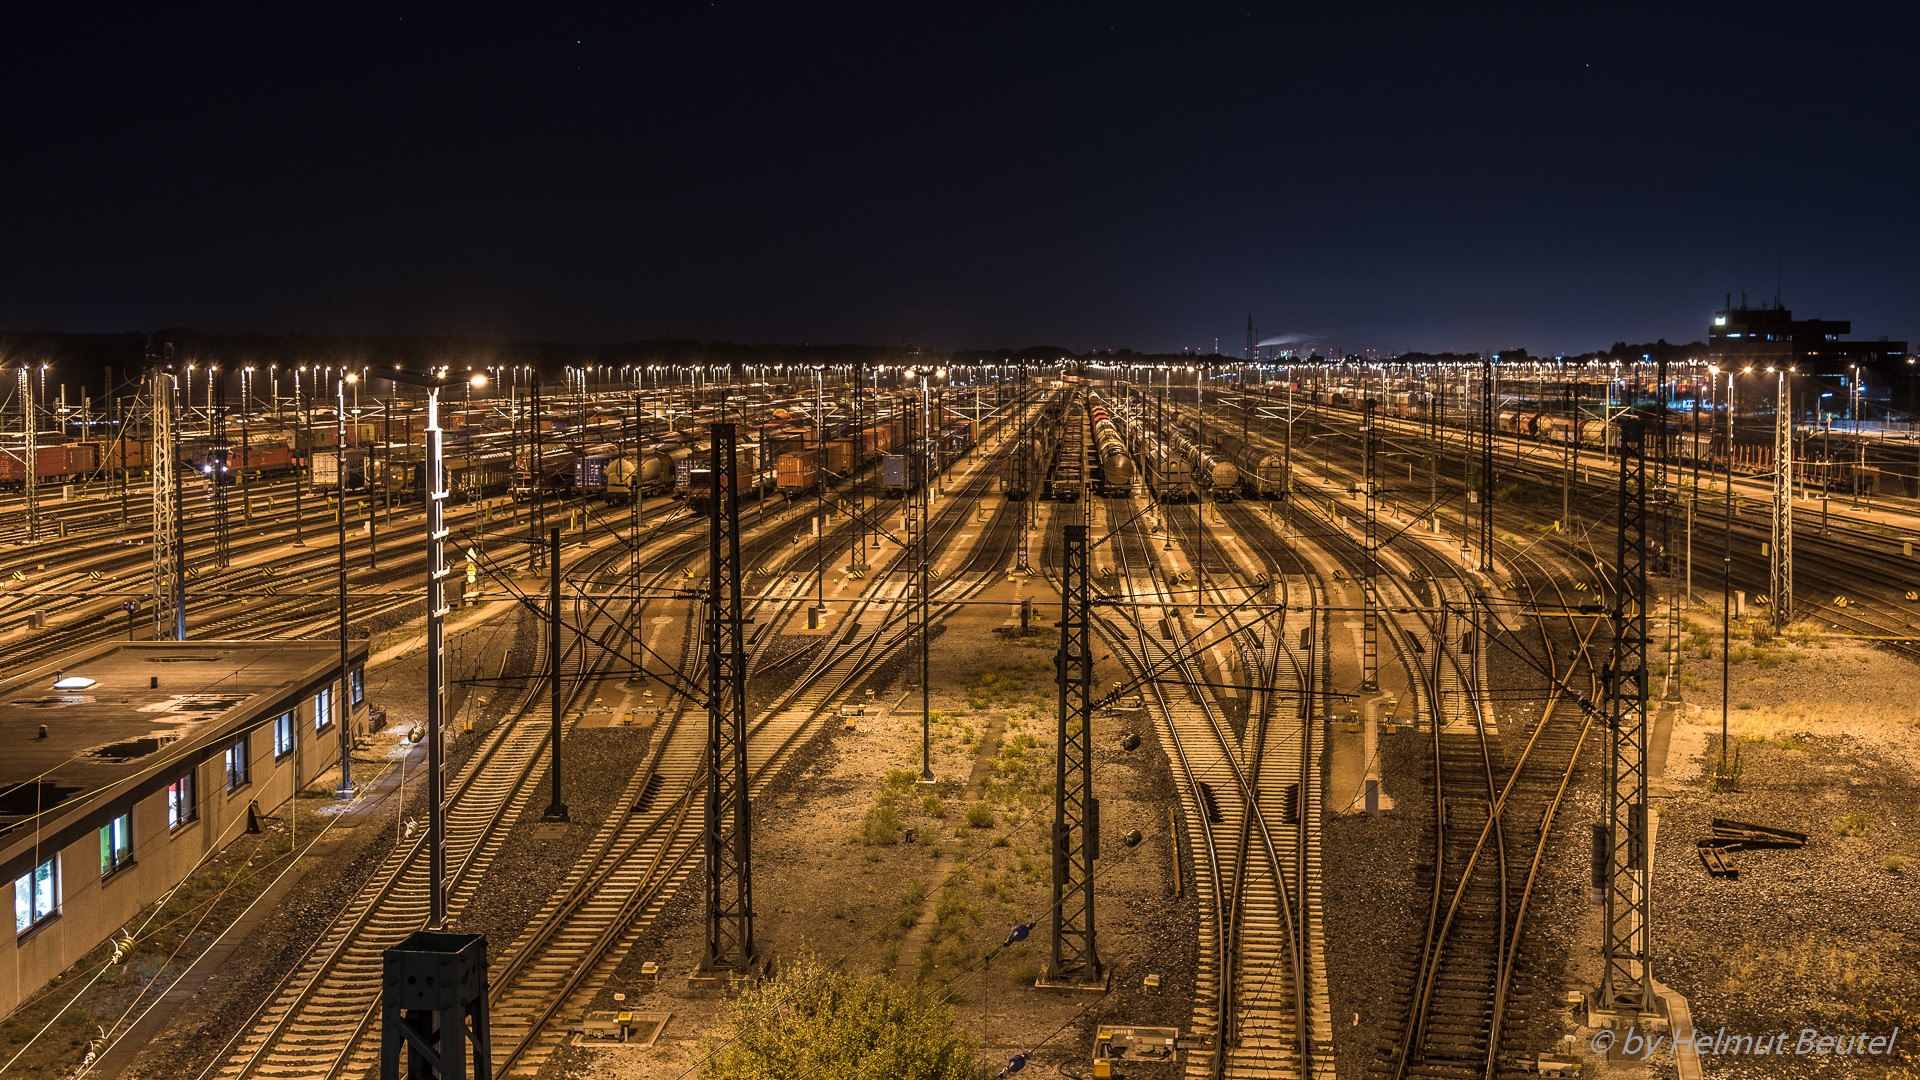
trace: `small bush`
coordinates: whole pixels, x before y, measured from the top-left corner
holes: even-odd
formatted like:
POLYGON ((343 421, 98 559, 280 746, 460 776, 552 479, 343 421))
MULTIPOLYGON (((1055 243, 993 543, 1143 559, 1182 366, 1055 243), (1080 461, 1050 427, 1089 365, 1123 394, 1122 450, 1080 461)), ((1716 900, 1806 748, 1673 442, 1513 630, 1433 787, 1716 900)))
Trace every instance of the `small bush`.
POLYGON ((1743 701, 1734 703, 1735 710, 1747 711, 1751 711, 1756 708, 1755 704, 1749 701, 1743 701))
POLYGON ((1905 859, 1896 855, 1888 855, 1881 860, 1881 866, 1883 870, 1896 873, 1902 871, 1906 863, 1905 859))
POLYGON ((883 788, 886 792, 896 794, 911 790, 920 778, 919 773, 911 769, 891 769, 885 775, 883 782, 883 788))
POLYGON ((862 843, 870 846, 896 844, 902 824, 898 814, 890 804, 880 803, 869 808, 863 821, 861 835, 862 843))
POLYGON ((1835 832, 1841 836, 1858 837, 1865 837, 1869 831, 1869 825, 1865 814, 1859 811, 1855 811, 1847 814, 1834 824, 1835 832))
POLYGON ((837 919, 844 919, 847 914, 847 909, 845 903, 840 901, 836 901, 827 908, 827 913, 830 918, 837 919))
POLYGON ((1003 835, 995 838, 991 845, 996 848, 1010 847, 1010 839, 1003 835))
POLYGON ((968 826, 962 825, 955 828, 954 835, 957 840, 966 840, 970 838, 971 834, 971 830, 968 826))
POLYGON ((947 808, 943 801, 934 795, 930 794, 923 798, 922 805, 923 811, 932 818, 942 819, 947 816, 947 808))
POLYGON ((1014 965, 1010 971, 1011 978, 1017 985, 1026 986, 1033 986, 1041 975, 1041 969, 1037 964, 1029 961, 1023 961, 1014 965))
POLYGON ((972 828, 991 828, 995 822, 995 817, 991 809, 981 804, 976 804, 968 808, 966 819, 967 825, 972 828))

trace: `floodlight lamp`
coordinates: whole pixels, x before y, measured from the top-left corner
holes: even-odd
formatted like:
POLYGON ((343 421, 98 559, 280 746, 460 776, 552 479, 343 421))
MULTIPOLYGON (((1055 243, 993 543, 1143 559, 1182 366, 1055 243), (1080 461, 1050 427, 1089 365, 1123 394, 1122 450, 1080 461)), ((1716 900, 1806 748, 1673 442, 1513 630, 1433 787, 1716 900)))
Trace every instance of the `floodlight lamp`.
POLYGON ((483 371, 473 373, 469 378, 469 384, 476 388, 484 387, 488 382, 488 375, 483 371))

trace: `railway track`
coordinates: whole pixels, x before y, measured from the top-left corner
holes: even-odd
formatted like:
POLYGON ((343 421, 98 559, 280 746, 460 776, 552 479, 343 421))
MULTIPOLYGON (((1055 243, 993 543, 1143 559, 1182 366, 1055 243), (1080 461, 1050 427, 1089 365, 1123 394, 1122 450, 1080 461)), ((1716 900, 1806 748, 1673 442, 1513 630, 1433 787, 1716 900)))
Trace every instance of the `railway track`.
MULTIPOLYGON (((602 987, 634 938, 685 879, 700 835, 698 807, 705 750, 704 724, 685 722, 690 697, 683 696, 646 768, 630 780, 621 798, 631 811, 601 832, 520 941, 508 951, 493 982, 496 1062, 501 1074, 530 1075, 546 1062, 564 1033, 551 1021, 576 1011, 602 987)), ((426 921, 422 840, 395 849, 372 883, 329 929, 318 947, 269 1000, 247 1030, 248 1047, 208 1068, 220 1077, 358 1075, 373 1066, 378 1042, 370 1034, 378 997, 379 953, 426 921)), ((449 821, 450 913, 466 907, 504 833, 500 825, 524 814, 549 725, 530 716, 536 695, 531 689, 518 704, 519 719, 498 725, 457 780, 449 821)), ((897 616, 843 647, 826 650, 752 729, 748 757, 757 788, 779 772, 817 718, 875 663, 913 636, 897 616)), ((773 527, 742 553, 745 562, 793 551, 784 541, 805 518, 777 516, 773 527)), ((654 588, 671 579, 702 537, 669 541, 662 554, 646 560, 654 588)), ((802 586, 759 602, 777 606, 776 624, 806 595, 802 586)), ((700 635, 691 632, 678 669, 695 674, 701 669, 700 635)), ((948 533, 964 514, 965 499, 955 499, 944 516, 948 533)), ((574 682, 572 701, 585 694, 595 680, 590 676, 574 682)), ((625 552, 607 548, 588 557, 606 564, 625 552)), ((871 584, 869 591, 895 576, 898 560, 871 584)), ((1012 534, 1004 528, 996 559, 1003 559, 1012 534)), ((613 619, 618 608, 606 603, 595 617, 613 619)), ((964 589, 975 592, 995 575, 989 572, 964 589)))
MULTIPOLYGON (((565 1039, 564 1018, 583 1014, 662 906, 683 884, 700 851, 702 816, 696 802, 704 787, 705 724, 676 721, 646 779, 629 788, 634 810, 594 847, 512 951, 506 964, 493 978, 494 1064, 501 1076, 532 1076, 545 1066, 565 1039)), ((750 793, 758 796, 812 735, 822 718, 874 667, 912 642, 919 631, 897 610, 909 583, 910 551, 901 549, 869 582, 846 621, 845 641, 829 641, 794 683, 751 724, 747 747, 750 793), (895 608, 868 634, 855 629, 870 609, 895 608)), ((979 545, 958 574, 947 577, 942 587, 959 595, 929 597, 942 616, 993 581, 1012 544, 1011 514, 1001 513, 995 541, 979 545)), ((943 543, 965 519, 970 497, 952 499, 935 525, 943 543)), ((771 617, 773 627, 783 626, 807 597, 804 577, 771 617)), ((993 472, 984 460, 973 476, 971 497, 977 497, 993 472)))
MULTIPOLYGON (((1310 747, 1310 726, 1254 722, 1252 740, 1235 733, 1190 660, 1194 639, 1129 501, 1111 501, 1109 519, 1123 522, 1110 538, 1113 565, 1129 603, 1125 617, 1098 606, 1092 620, 1133 677, 1139 680, 1158 715, 1157 725, 1176 767, 1201 906, 1202 941, 1195 984, 1194 1032, 1210 1037, 1211 1049, 1189 1059, 1188 1076, 1330 1076, 1330 1062, 1317 1057, 1310 1028, 1316 970, 1308 952, 1318 921, 1304 903, 1318 870, 1316 831, 1319 786, 1310 747)), ((1298 711, 1301 670, 1295 657, 1274 653, 1274 670, 1286 683, 1269 694, 1274 712, 1298 711)), ((1285 627, 1267 627, 1268 637, 1278 641, 1285 627)))

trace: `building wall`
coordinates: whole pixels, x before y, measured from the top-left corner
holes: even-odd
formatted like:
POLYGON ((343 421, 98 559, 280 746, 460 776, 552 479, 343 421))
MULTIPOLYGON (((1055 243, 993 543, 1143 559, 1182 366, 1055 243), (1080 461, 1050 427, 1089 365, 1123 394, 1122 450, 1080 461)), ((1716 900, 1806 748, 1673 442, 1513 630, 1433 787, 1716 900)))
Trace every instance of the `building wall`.
MULTIPOLYGON (((259 704, 249 703, 245 720, 237 720, 210 745, 202 745, 155 771, 128 790, 99 799, 78 821, 83 833, 64 826, 28 859, 55 858, 58 914, 16 935, 10 963, 0 974, 0 1016, 9 1015, 54 977, 80 960, 89 950, 123 931, 139 932, 131 920, 195 869, 205 858, 245 834, 248 805, 257 801, 260 815, 272 814, 286 804, 296 790, 338 770, 340 755, 338 722, 319 733, 314 728, 315 687, 259 704), (102 877, 100 830, 119 815, 132 812, 132 861, 102 877), (176 827, 169 828, 169 783, 188 771, 194 776, 196 817, 176 827), (244 730, 248 743, 249 781, 231 792, 227 789, 224 748, 236 742, 244 730), (273 751, 273 720, 290 709, 295 715, 296 744, 293 751, 276 761, 273 751)), ((0 887, 12 904, 17 875, 39 864, 29 860, 24 867, 11 866, 0 887)), ((355 706, 348 721, 356 734, 365 733, 368 705, 355 706)))

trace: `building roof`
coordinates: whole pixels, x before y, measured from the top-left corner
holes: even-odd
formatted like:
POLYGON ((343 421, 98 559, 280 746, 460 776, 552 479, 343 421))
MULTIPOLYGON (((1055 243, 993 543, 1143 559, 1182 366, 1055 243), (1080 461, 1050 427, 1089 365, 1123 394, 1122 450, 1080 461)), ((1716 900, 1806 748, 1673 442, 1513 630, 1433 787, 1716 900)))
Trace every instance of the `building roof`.
MULTIPOLYGON (((289 698, 337 678, 340 654, 337 641, 275 641, 108 642, 47 665, 0 676, 0 832, 0 848, 13 848, 38 811, 42 831, 103 798, 131 797, 170 778, 172 762, 199 759, 199 752, 228 734, 286 708, 289 698)), ((351 662, 364 662, 366 642, 352 642, 351 662)))

